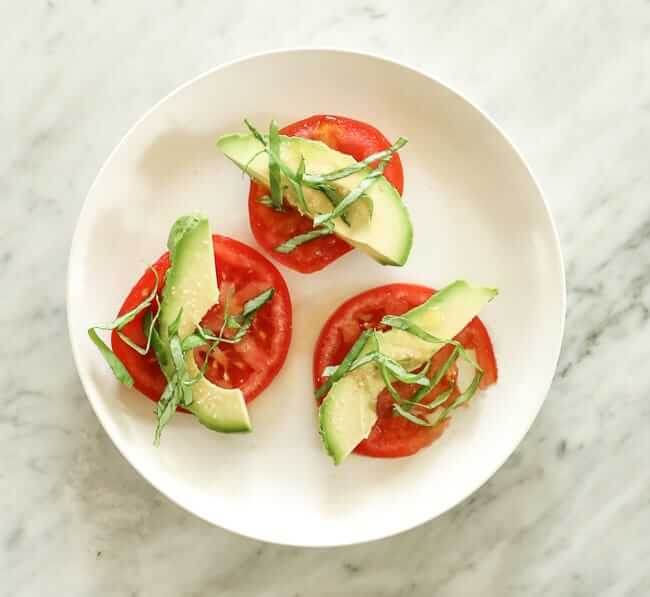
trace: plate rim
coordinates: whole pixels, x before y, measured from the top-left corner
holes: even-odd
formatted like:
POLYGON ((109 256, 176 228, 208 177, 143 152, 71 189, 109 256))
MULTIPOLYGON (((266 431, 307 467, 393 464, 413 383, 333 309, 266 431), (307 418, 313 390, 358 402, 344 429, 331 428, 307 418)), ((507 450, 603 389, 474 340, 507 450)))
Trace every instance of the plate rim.
POLYGON ((71 348, 75 368, 85 394, 97 419, 119 453, 149 484, 167 499, 185 511, 213 526, 243 537, 272 544, 299 547, 339 547, 361 544, 389 538, 411 530, 431 521, 454 508, 476 492, 497 473, 517 449, 534 424, 547 398, 556 375, 564 339, 567 303, 566 272, 560 239, 556 223, 541 185, 527 160, 511 138, 480 105, 471 100, 454 86, 438 77, 408 63, 377 53, 348 48, 322 46, 312 47, 297 46, 288 48, 279 48, 253 53, 219 64, 196 75, 173 89, 157 101, 133 122, 106 157, 87 190, 77 216, 71 239, 66 268, 66 311, 68 338, 71 348), (73 292, 73 277, 72 266, 80 250, 80 226, 89 205, 88 199, 104 172, 112 162, 115 156, 139 126, 166 102, 189 87, 219 71, 266 56, 296 54, 302 53, 349 55, 367 58, 399 67, 423 77, 441 86, 473 108, 495 129, 520 160, 538 193, 551 230, 554 251, 553 260, 558 269, 560 288, 560 313, 552 373, 543 390, 543 397, 529 423, 521 429, 512 450, 474 484, 473 488, 454 503, 394 531, 375 533, 371 532, 357 539, 338 541, 314 541, 290 542, 272 539, 237 529, 226 522, 216 522, 193 510, 191 506, 179 502, 162 488, 143 467, 139 467, 129 456, 127 447, 109 431, 110 426, 99 413, 87 375, 80 367, 80 354, 73 339, 74 333, 70 308, 73 292))

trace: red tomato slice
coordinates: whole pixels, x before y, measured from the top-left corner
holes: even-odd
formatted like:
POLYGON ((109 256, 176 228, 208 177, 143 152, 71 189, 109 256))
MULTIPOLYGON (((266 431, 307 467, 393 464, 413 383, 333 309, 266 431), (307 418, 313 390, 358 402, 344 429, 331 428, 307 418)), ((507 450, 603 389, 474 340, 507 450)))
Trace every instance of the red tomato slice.
MULTIPOLYGON (((315 348, 313 376, 315 388, 325 381, 321 374, 326 367, 340 363, 362 331, 369 328, 383 329, 378 324, 385 314, 400 315, 427 300, 436 291, 423 286, 407 284, 391 284, 372 289, 355 296, 345 302, 332 314, 323 327, 315 348)), ((385 458, 409 456, 429 445, 441 436, 450 420, 432 428, 419 426, 392 412, 393 400, 386 389, 378 396, 377 409, 378 419, 369 436, 355 448, 355 453, 385 458)), ((475 350, 479 364, 484 369, 483 388, 497 381, 497 367, 489 335, 479 318, 474 318, 456 338, 465 346, 475 350)), ((452 402, 459 394, 456 384, 457 370, 454 366, 428 396, 422 402, 430 402, 438 395, 449 388, 453 389, 448 402, 452 402)), ((446 347, 436 354, 428 375, 432 375, 449 356, 452 347, 446 347)), ((417 389, 413 386, 396 382, 394 386, 402 397, 409 398, 417 389)), ((413 409, 414 414, 425 414, 425 410, 413 409)))
MULTIPOLYGON (((273 250, 291 237, 308 232, 313 229, 313 221, 285 203, 285 212, 278 212, 258 201, 260 197, 269 194, 269 189, 252 181, 249 196, 249 217, 251 229, 258 243, 278 261, 287 267, 302 273, 311 273, 322 269, 352 249, 351 245, 334 235, 322 237, 300 246, 286 255, 273 250)), ((380 131, 368 124, 345 117, 328 115, 316 115, 287 126, 280 130, 281 134, 322 141, 332 148, 350 155, 359 161, 374 153, 388 148, 391 144, 380 131)), ((401 196, 403 190, 403 171, 400 157, 395 153, 384 172, 385 178, 396 188, 401 196)))
MULTIPOLYGON (((213 241, 221 301, 205 315, 202 324, 218 332, 223 321, 225 303, 228 298, 228 312, 232 315, 239 313, 247 300, 270 287, 276 288, 273 298, 258 311, 251 327, 242 341, 236 344, 222 344, 210 357, 211 361, 206 371, 206 377, 218 386, 241 389, 247 402, 251 401, 268 386, 284 364, 289 349, 292 327, 292 314, 290 297, 285 281, 274 265, 253 248, 230 238, 214 235, 213 241)), ((156 402, 164 390, 166 380, 152 351, 145 356, 140 355, 121 340, 117 333, 112 333, 112 349, 134 378, 134 387, 156 402)), ((148 269, 130 292, 120 310, 120 315, 133 309, 150 293, 155 283, 153 272, 148 269)), ((123 332, 132 340, 143 347, 146 340, 141 326, 145 311, 124 327, 123 332)), ((164 253, 152 267, 157 271, 161 284, 170 265, 169 253, 164 253)), ((196 350, 198 365, 203 363, 205 350, 200 348, 196 350)))

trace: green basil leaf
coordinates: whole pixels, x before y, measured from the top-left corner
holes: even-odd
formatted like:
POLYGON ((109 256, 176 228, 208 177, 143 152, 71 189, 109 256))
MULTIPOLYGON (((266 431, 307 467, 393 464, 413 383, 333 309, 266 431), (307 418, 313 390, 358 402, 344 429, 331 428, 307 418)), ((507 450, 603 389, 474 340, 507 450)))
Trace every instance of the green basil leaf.
POLYGON ((380 365, 380 371, 385 385, 389 393, 395 402, 400 403, 402 402, 402 398, 392 384, 392 382, 389 371, 385 365, 380 365))
POLYGON ((396 361, 379 352, 375 359, 379 364, 385 366, 388 370, 396 379, 405 383, 425 386, 429 386, 429 378, 424 375, 417 373, 412 373, 408 371, 396 361))
POLYGON ((483 372, 477 370, 472 381, 466 390, 455 400, 453 404, 448 407, 448 410, 453 410, 472 399, 476 393, 479 387, 481 380, 483 376, 483 372))
POLYGON ((304 156, 301 155, 301 159, 296 175, 295 180, 289 179, 291 185, 298 204, 298 210, 304 215, 309 215, 310 211, 305 200, 302 185, 305 172, 305 163, 304 156))
POLYGON ((256 312, 274 297, 275 289, 271 287, 250 299, 244 304, 240 317, 245 318, 256 313, 256 312))
POLYGON ((332 211, 324 214, 318 214, 314 219, 314 225, 317 226, 332 221, 343 214, 346 210, 366 193, 375 180, 382 176, 385 168, 390 160, 390 156, 381 160, 376 168, 371 171, 355 188, 350 191, 332 211))
POLYGON ((438 384, 456 360, 458 357, 458 348, 456 347, 445 362, 435 373, 430 380, 428 386, 420 389, 415 393, 411 400, 412 402, 417 403, 421 402, 425 396, 427 396, 438 384))
POLYGON ((157 424, 154 437, 154 444, 157 448, 160 443, 160 439, 163 428, 168 424, 175 412, 180 400, 180 393, 175 379, 171 379, 168 383, 158 403, 155 411, 157 419, 157 424))
MULTIPOLYGON (((265 147, 254 154, 248 161, 244 166, 242 170, 242 176, 247 175, 252 178, 250 174, 248 169, 251 163, 261 154, 266 152, 266 147, 265 147)), ((259 199, 260 203, 263 198, 263 197, 259 199)), ((269 199, 270 201, 270 196, 269 199)))
POLYGON ((328 380, 316 389, 315 394, 316 399, 319 399, 327 393, 335 382, 336 382, 349 372, 352 364, 359 356, 366 345, 370 336, 374 332, 371 330, 366 330, 358 338, 348 352, 339 366, 328 376, 328 380))
POLYGON ((289 239, 274 249, 277 252, 287 254, 293 251, 299 246, 323 236, 332 234, 332 231, 326 227, 322 227, 320 228, 316 228, 309 232, 304 234, 298 235, 289 239))
POLYGON ((262 135, 246 117, 243 121, 249 130, 258 141, 266 148, 268 144, 266 139, 262 135))
POLYGON ((400 137, 391 147, 371 155, 362 160, 342 169, 325 174, 319 175, 309 175, 305 176, 305 183, 312 185, 316 185, 337 180, 348 176, 370 166, 373 162, 389 158, 403 147, 408 142, 407 139, 400 137))
POLYGON ((196 348, 203 346, 207 343, 205 339, 200 336, 200 335, 195 333, 191 335, 184 338, 181 345, 183 353, 186 353, 196 348))
POLYGON ((133 309, 115 319, 112 323, 103 325, 93 326, 93 329, 109 331, 116 329, 121 330, 141 312, 149 307, 157 296, 159 281, 159 277, 157 272, 154 267, 150 268, 154 275, 155 279, 154 287, 147 297, 133 309))
POLYGON ((151 347, 152 337, 155 325, 160 315, 160 304, 157 294, 155 298, 157 305, 157 310, 155 316, 152 315, 150 310, 146 312, 143 318, 143 329, 146 339, 146 343, 144 347, 139 346, 138 344, 134 342, 125 334, 118 330, 117 334, 125 343, 139 354, 145 356, 149 351, 151 347))
POLYGON ((197 327, 197 333, 200 337, 206 341, 205 343, 213 342, 217 341, 220 343, 234 344, 238 342, 234 340, 215 335, 213 331, 207 328, 204 328, 199 325, 197 327))
POLYGON ((124 365, 108 346, 101 340, 97 334, 95 328, 88 329, 88 334, 90 338, 97 347, 119 382, 129 387, 132 387, 134 382, 130 374, 124 365))
POLYGON ((413 423, 420 426, 427 427, 433 427, 437 423, 432 423, 417 416, 405 409, 396 402, 393 406, 394 412, 399 415, 413 423))
POLYGON ((180 322, 182 316, 183 308, 181 307, 176 317, 173 322, 169 325, 168 330, 168 336, 171 337, 177 334, 180 322))
POLYGON ((362 356, 351 365, 350 372, 373 362, 385 367, 396 379, 405 383, 414 384, 425 386, 429 386, 429 378, 422 374, 410 372, 396 361, 384 354, 378 351, 373 351, 362 356))
MULTIPOLYGON (((332 185, 325 183, 319 184, 312 187, 322 192, 326 197, 329 201, 333 208, 334 208, 342 201, 343 197, 339 193, 332 185)), ((344 212, 341 216, 341 220, 350 227, 350 222, 347 216, 344 212)), ((370 215, 372 215, 372 201, 368 201, 368 206, 370 210, 370 215)))
POLYGON ((280 145, 277 122, 272 119, 269 129, 269 140, 268 144, 269 164, 269 177, 271 196, 272 207, 277 211, 282 211, 283 198, 282 193, 281 172, 278 160, 280 145))
MULTIPOLYGON (((402 400, 401 404, 403 407, 409 407, 418 406, 425 409, 430 410, 434 410, 446 402, 449 398, 453 391, 453 388, 450 388, 440 393, 431 403, 422 403, 418 400, 411 399, 409 400, 402 400)), ((405 409, 409 411, 409 408, 405 409)))
POLYGON ((234 329, 239 329, 241 326, 236 316, 229 316, 231 315, 224 317, 225 327, 225 328, 234 329))
POLYGON ((269 195, 264 195, 264 196, 257 198, 257 202, 272 208, 273 204, 271 198, 269 195))
POLYGON ((193 399, 192 389, 190 384, 185 383, 185 380, 182 380, 180 385, 181 393, 180 405, 186 407, 191 406, 193 399))
POLYGON ((152 346, 156 355, 156 358, 166 378, 169 380, 173 374, 174 370, 173 364, 171 361, 171 357, 168 349, 163 342, 159 332, 155 325, 152 329, 151 336, 152 346))
POLYGON ((327 366, 323 371, 321 375, 323 376, 321 377, 330 377, 337 371, 338 367, 339 366, 327 366))
POLYGON ((169 344, 170 354, 178 377, 182 379, 186 371, 185 361, 183 353, 181 341, 178 335, 176 334, 169 339, 169 344))
POLYGON ((402 316, 387 315, 382 318, 381 323, 389 326, 412 334, 421 339, 431 343, 443 345, 453 345, 458 349, 460 356, 476 370, 482 371, 481 367, 468 355, 462 344, 455 340, 451 339, 444 339, 431 335, 416 324, 407 318, 402 316))

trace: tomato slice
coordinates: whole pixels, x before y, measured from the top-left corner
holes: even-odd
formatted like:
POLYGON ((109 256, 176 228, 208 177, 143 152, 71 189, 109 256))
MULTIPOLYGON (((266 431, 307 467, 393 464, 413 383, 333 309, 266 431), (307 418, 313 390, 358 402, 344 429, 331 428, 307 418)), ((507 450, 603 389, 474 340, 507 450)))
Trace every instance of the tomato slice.
MULTIPOLYGON (((339 364, 363 330, 372 328, 384 329, 379 323, 385 314, 400 315, 427 300, 436 291, 423 286, 408 284, 391 284, 368 290, 347 300, 330 317, 324 325, 316 345, 313 366, 313 378, 315 387, 320 386, 324 380, 322 373, 327 366, 339 364)), ((374 457, 387 458, 409 456, 427 446, 440 437, 449 423, 449 419, 433 428, 419 426, 392 412, 393 399, 385 389, 378 397, 377 406, 378 419, 369 436, 354 449, 356 453, 374 457)), ((464 346, 475 350, 477 359, 484 372, 481 387, 485 388, 497 381, 497 368, 491 341, 485 327, 477 316, 456 337, 464 346)), ((460 393, 456 383, 457 369, 453 366, 423 402, 428 403, 441 393, 451 388, 452 392, 446 404, 450 404, 460 393)), ((448 358, 452 348, 446 347, 436 353, 428 373, 430 377, 448 358)), ((397 382, 393 385, 402 397, 408 398, 417 390, 414 386, 397 382)), ((413 414, 425 414, 427 410, 414 408, 413 414)))
MULTIPOLYGON (((273 298, 258 311, 251 327, 245 337, 238 344, 223 344, 211 354, 205 376, 212 382, 222 387, 241 389, 247 402, 251 401, 268 386, 284 364, 289 349, 292 327, 292 313, 289 292, 283 277, 272 263, 253 248, 230 238, 214 235, 213 242, 221 300, 203 318, 202 324, 213 330, 219 330, 223 321, 225 304, 228 300, 228 314, 238 314, 246 301, 270 287, 276 288, 273 298)), ((151 399, 157 401, 165 388, 166 380, 152 351, 143 357, 127 345, 114 331, 111 338, 113 350, 134 378, 134 387, 151 399)), ((150 293, 155 283, 154 273, 149 268, 131 290, 120 310, 119 315, 132 310, 150 293)), ((145 311, 124 327, 123 332, 132 340, 142 346, 146 341, 142 327, 145 311)), ((153 266, 162 282, 170 265, 169 253, 164 253, 153 266)), ((200 348, 195 351, 197 363, 202 365, 206 349, 200 348)))
MULTIPOLYGON (((273 250, 291 237, 308 232, 313 229, 312 220, 286 204, 284 212, 278 212, 259 202, 259 198, 270 193, 267 187, 251 181, 249 196, 249 217, 251 229, 258 243, 278 261, 289 268, 302 273, 311 273, 322 269, 352 249, 351 245, 334 235, 324 236, 298 247, 286 255, 273 250)), ((391 144, 381 132, 371 125, 345 117, 320 114, 313 116, 289 125, 280 130, 281 134, 322 141, 332 148, 350 155, 359 161, 374 153, 388 148, 391 144)), ((384 171, 385 178, 396 188, 401 196, 403 190, 403 170, 399 155, 395 154, 384 171)))

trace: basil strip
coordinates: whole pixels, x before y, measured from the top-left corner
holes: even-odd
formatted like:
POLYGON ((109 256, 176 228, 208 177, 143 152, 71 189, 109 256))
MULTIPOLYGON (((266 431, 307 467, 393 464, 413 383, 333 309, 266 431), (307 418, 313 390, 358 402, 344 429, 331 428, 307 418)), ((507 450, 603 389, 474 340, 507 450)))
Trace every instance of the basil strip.
POLYGON ((168 383, 156 407, 155 413, 158 419, 154 437, 154 444, 157 448, 160 443, 160 439, 162 430, 168 423, 171 419, 180 401, 180 394, 176 381, 173 377, 168 383))
POLYGON ((391 374, 398 380, 410 384, 416 384, 424 386, 428 386, 429 380, 425 375, 417 373, 412 373, 408 371, 396 361, 381 353, 378 353, 375 358, 376 362, 386 367, 391 374))
MULTIPOLYGON (((433 427, 437 425, 446 418, 450 416, 451 412, 470 400, 476 393, 483 375, 482 371, 477 371, 469 387, 449 406, 439 411, 435 415, 431 420, 425 420, 414 415, 404 408, 399 404, 393 404, 394 411, 401 416, 418 425, 428 427, 433 427)), ((448 399, 448 395, 444 396, 441 394, 436 401, 428 405, 421 405, 432 409, 442 404, 448 399)))
POLYGON ((337 371, 338 367, 339 366, 327 366, 323 371, 321 375, 323 376, 321 377, 330 377, 337 371))
POLYGON ((146 339, 146 343, 144 347, 140 346, 120 331, 117 331, 118 336, 130 347, 140 355, 145 356, 151 348, 152 338, 154 327, 160 315, 160 302, 156 294, 155 298, 157 305, 157 310, 155 316, 152 317, 150 310, 146 312, 143 318, 143 329, 146 339))
POLYGON ((272 208, 278 211, 282 211, 283 198, 282 194, 281 175, 278 154, 279 156, 280 143, 277 122, 272 119, 269 129, 268 151, 269 159, 269 176, 272 208))
MULTIPOLYGON (((430 410, 434 410, 442 404, 448 400, 453 391, 453 387, 442 392, 430 403, 421 403, 412 399, 408 399, 402 400, 401 404, 403 407, 409 407, 418 406, 425 409, 430 410)), ((409 408, 405 409, 409 411, 409 408)))
POLYGON ((250 299, 245 303, 241 314, 236 317, 241 317, 245 318, 255 314, 262 306, 272 299, 275 292, 275 289, 271 287, 250 299))
POLYGON ((307 233, 295 236, 289 239, 274 249, 277 252, 287 254, 293 251, 299 246, 323 236, 326 236, 332 234, 331 229, 326 227, 318 227, 307 233))
POLYGON ((126 344, 141 354, 146 354, 149 349, 151 337, 149 334, 146 349, 141 348, 129 338, 120 332, 128 323, 134 320, 139 313, 151 306, 154 298, 158 301, 157 295, 159 283, 159 277, 157 272, 153 267, 149 269, 154 273, 155 283, 151 291, 147 297, 133 309, 115 319, 112 323, 89 328, 87 332, 91 340, 96 346, 119 382, 131 388, 133 384, 133 379, 124 365, 104 341, 101 340, 96 331, 101 330, 108 331, 117 330, 120 337, 126 344))
POLYGON ((269 161, 273 160, 278 166, 281 172, 289 179, 295 179, 295 175, 291 170, 280 158, 277 152, 273 149, 272 149, 267 141, 264 137, 252 124, 248 119, 244 119, 244 123, 256 139, 264 146, 264 150, 269 154, 269 161))
POLYGON ((448 409, 451 410, 455 409, 472 399, 479 387, 481 380, 483 376, 483 372, 477 371, 472 381, 468 387, 454 402, 448 409))
POLYGON ((408 141, 404 137, 399 137, 393 145, 385 150, 375 153, 367 157, 363 160, 350 165, 342 169, 325 174, 319 175, 305 175, 305 182, 310 185, 317 185, 341 179, 351 175, 369 166, 376 161, 389 158, 403 147, 408 141))
MULTIPOLYGON (((313 189, 314 188, 322 192, 326 196, 333 208, 334 208, 340 203, 343 198, 334 187, 326 183, 314 185, 313 189)), ((342 221, 350 227, 350 223, 347 217, 347 214, 343 213, 341 216, 342 221)), ((367 203, 369 210, 371 217, 372 215, 373 205, 371 200, 368 200, 367 203)))
MULTIPOLYGON (((244 166, 242 170, 242 176, 247 175, 252 178, 252 177, 249 172, 248 169, 251 163, 261 154, 266 152, 266 148, 263 148, 254 154, 248 161, 244 166)), ((261 197, 260 200, 262 199, 261 197)))
POLYGON ((445 345, 453 345, 458 349, 460 356, 476 370, 482 371, 481 367, 469 356, 460 342, 452 339, 444 339, 431 335, 406 317, 400 316, 387 315, 382 318, 381 323, 389 326, 412 334, 421 339, 431 343, 445 345))
POLYGON ((315 226, 330 222, 340 216, 368 190, 375 180, 383 175, 383 172, 389 161, 390 157, 381 160, 375 169, 370 172, 354 189, 350 191, 332 211, 327 213, 317 215, 314 219, 315 226))
POLYGON ((93 326, 94 329, 99 329, 109 331, 114 329, 121 330, 141 312, 150 306, 154 299, 157 295, 159 280, 157 271, 153 268, 149 269, 154 273, 155 281, 154 287, 148 296, 132 310, 115 319, 111 324, 97 326, 93 326))
POLYGON ((252 324, 256 313, 268 302, 273 298, 275 292, 275 288, 269 288, 258 295, 250 299, 245 303, 241 314, 236 316, 233 318, 239 326, 239 328, 231 340, 234 342, 238 342, 245 335, 252 324))
POLYGON ((400 403, 402 401, 402 397, 400 395, 394 387, 390 378, 390 373, 385 365, 380 365, 380 371, 385 385, 389 393, 393 399, 396 403, 400 403))
POLYGON ((429 378, 420 373, 411 373, 396 361, 381 352, 374 351, 364 355, 353 363, 349 370, 352 371, 373 362, 384 366, 396 379, 405 383, 414 384, 425 386, 429 386, 429 378))
POLYGON ((184 353, 204 345, 208 342, 198 334, 193 334, 183 339, 181 346, 184 353))
POLYGON ((256 201, 259 203, 267 206, 268 207, 272 207, 272 201, 270 196, 269 195, 265 195, 261 197, 259 197, 256 201))
POLYGON ((365 330, 355 342, 340 364, 322 385, 317 388, 315 392, 316 399, 319 399, 329 391, 333 384, 340 380, 342 377, 348 373, 353 362, 357 359, 364 348, 373 330, 365 330))
POLYGON ((434 389, 456 360, 458 356, 458 350, 456 347, 445 362, 436 372, 431 379, 427 387, 423 387, 415 393, 411 399, 411 402, 418 403, 434 389))
POLYGON ((94 328, 89 328, 88 333, 89 337, 97 347, 119 382, 129 387, 133 386, 134 381, 133 379, 124 365, 108 346, 98 336, 94 328))
POLYGON ((400 406, 400 404, 394 403, 393 408, 394 412, 399 415, 413 423, 420 426, 427 427, 432 427, 435 425, 413 414, 412 413, 400 406))
POLYGON ((203 345, 214 342, 218 343, 234 344, 240 342, 252 324, 256 314, 265 304, 271 300, 275 292, 275 288, 269 288, 249 300, 245 303, 241 314, 234 316, 229 315, 225 313, 224 321, 218 336, 210 330, 198 325, 194 334, 186 337, 182 344, 183 350, 185 352, 203 345), (231 338, 227 338, 222 335, 227 327, 238 330, 236 334, 231 338))
POLYGON ((294 191, 299 210, 304 215, 311 214, 305 200, 302 185, 305 172, 305 163, 304 156, 301 155, 301 159, 296 173, 295 180, 289 177, 289 181, 294 191))

